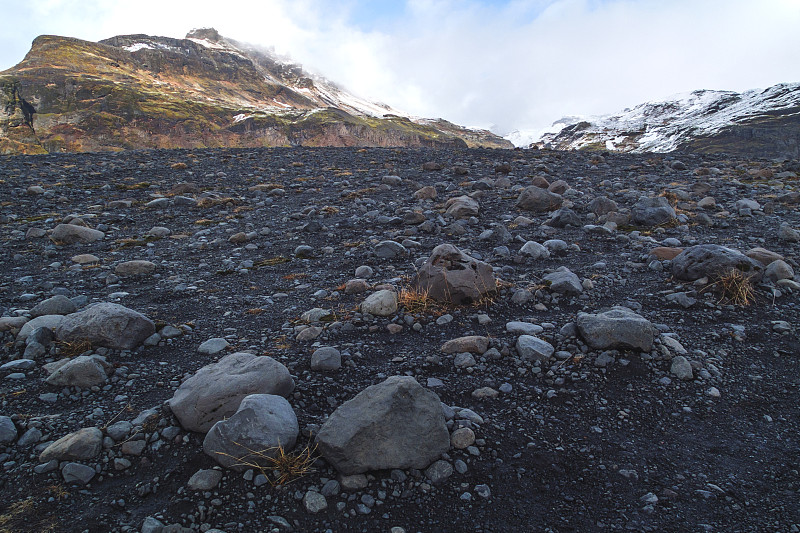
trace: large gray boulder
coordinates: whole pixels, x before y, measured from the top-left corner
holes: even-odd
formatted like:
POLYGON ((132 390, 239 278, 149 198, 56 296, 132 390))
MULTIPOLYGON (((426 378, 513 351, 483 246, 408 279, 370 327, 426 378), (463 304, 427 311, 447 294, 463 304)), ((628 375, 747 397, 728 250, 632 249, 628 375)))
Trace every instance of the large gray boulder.
POLYGON ((169 401, 170 408, 185 429, 205 433, 217 422, 233 415, 238 409, 243 399, 250 394, 267 394, 287 396, 294 390, 294 382, 286 367, 268 356, 257 356, 243 352, 237 352, 223 357, 219 362, 208 365, 200 369, 180 386, 169 401))
POLYGON ((676 213, 665 197, 641 197, 631 209, 632 221, 635 225, 642 226, 656 226, 671 223, 676 217, 676 213))
POLYGON ((480 299, 484 295, 497 289, 496 280, 491 266, 484 262, 476 260, 450 244, 443 244, 435 247, 428 259, 419 270, 412 283, 415 289, 438 301, 457 304, 470 304, 480 299))
POLYGON ((92 346, 97 346, 123 350, 130 350, 137 347, 146 339, 155 332, 155 326, 152 320, 140 313, 118 304, 103 302, 91 306, 81 311, 67 315, 60 322, 55 332, 58 339, 65 342, 89 341, 92 346))
POLYGON ((52 460, 84 461, 93 459, 98 456, 102 448, 103 434, 101 430, 95 427, 84 428, 69 434, 57 440, 45 448, 41 453, 38 460, 43 463, 52 460))
POLYGON ((52 234, 52 239, 58 243, 69 244, 79 243, 88 244, 104 238, 105 234, 101 231, 82 226, 67 224, 58 224, 52 234))
POLYGON ((104 358, 98 355, 82 355, 58 364, 62 362, 53 363, 54 367, 45 366, 46 370, 51 369, 53 370, 46 380, 48 384, 56 386, 76 386, 82 388, 88 388, 105 383, 107 380, 107 371, 113 368, 104 358))
POLYGON ((755 283, 761 279, 764 269, 763 264, 756 260, 745 255, 737 250, 714 244, 705 244, 690 247, 685 249, 672 260, 672 273, 677 279, 691 281, 706 277, 712 278, 726 273, 732 270, 737 270, 750 277, 755 283))
POLYGON ((608 311, 596 314, 578 313, 577 320, 577 327, 584 340, 594 349, 623 348, 628 348, 647 352, 651 350, 654 339, 655 329, 651 322, 627 308, 617 306, 608 311))
POLYGON ((560 208, 563 203, 563 198, 559 195, 542 188, 533 185, 523 189, 518 198, 516 204, 518 208, 525 210, 539 213, 552 211, 560 208))
POLYGON ((297 418, 289 402, 282 396, 266 394, 246 395, 233 417, 215 423, 206 436, 203 443, 204 451, 222 466, 239 472, 252 468, 254 463, 266 468, 269 464, 268 457, 277 457, 279 445, 287 452, 294 447, 299 433, 299 426, 297 418))
POLYGON ((423 469, 436 460, 449 449, 450 439, 440 401, 437 395, 419 385, 414 378, 406 376, 393 376, 379 384, 368 387, 353 398, 336 409, 322 427, 317 436, 318 449, 326 460, 342 474, 349 475, 375 470, 416 468, 423 469))

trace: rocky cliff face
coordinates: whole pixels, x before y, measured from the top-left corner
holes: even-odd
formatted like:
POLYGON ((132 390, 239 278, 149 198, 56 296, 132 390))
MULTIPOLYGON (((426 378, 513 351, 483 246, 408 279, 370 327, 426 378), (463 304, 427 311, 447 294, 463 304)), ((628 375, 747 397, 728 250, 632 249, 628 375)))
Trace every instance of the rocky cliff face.
POLYGON ((507 141, 488 132, 472 130, 453 125, 444 128, 403 117, 389 107, 354 97, 325 79, 309 75, 299 66, 284 61, 273 54, 224 38, 212 29, 194 31, 184 39, 137 35, 119 36, 96 43, 66 37, 44 36, 37 38, 22 63, 0 74, 0 153, 30 153, 72 151, 107 151, 146 148, 245 147, 295 145, 309 146, 512 147, 507 141))

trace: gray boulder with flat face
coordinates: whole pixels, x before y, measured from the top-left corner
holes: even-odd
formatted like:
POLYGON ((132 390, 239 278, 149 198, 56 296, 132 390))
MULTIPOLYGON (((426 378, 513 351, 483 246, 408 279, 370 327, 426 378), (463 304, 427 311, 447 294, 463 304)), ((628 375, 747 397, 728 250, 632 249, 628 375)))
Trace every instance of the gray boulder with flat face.
POLYGON ((103 434, 101 430, 95 427, 84 428, 69 434, 55 441, 42 451, 39 457, 39 461, 43 463, 52 460, 65 460, 78 461, 94 459, 100 453, 102 446, 103 434))
POLYGON ((655 329, 650 321, 627 308, 617 306, 608 311, 596 314, 578 313, 577 320, 577 327, 584 340, 594 349, 623 348, 635 349, 646 352, 650 351, 653 345, 655 329))
POLYGON ((548 212, 560 208, 563 203, 563 198, 559 195, 542 188, 533 185, 523 189, 517 199, 516 206, 521 209, 534 212, 548 212))
POLYGON ((763 275, 764 267, 762 263, 745 255, 737 250, 714 244, 706 244, 689 247, 685 249, 672 260, 672 273, 677 279, 691 281, 706 277, 712 278, 726 273, 732 270, 737 270, 750 277, 753 282, 759 281, 763 275))
POLYGON ((294 382, 286 367, 268 356, 256 356, 242 351, 224 356, 219 362, 208 365, 200 369, 180 386, 169 401, 170 408, 185 429, 205 433, 217 422, 233 415, 238 409, 243 399, 250 394, 272 394, 286 397, 294 390, 294 382))
POLYGON ((235 414, 229 418, 215 423, 204 439, 203 446, 204 451, 222 466, 237 471, 244 471, 256 464, 266 468, 269 464, 267 457, 277 457, 279 445, 287 452, 294 447, 299 433, 299 427, 296 415, 288 401, 282 396, 266 394, 254 394, 244 398, 235 414))
POLYGON ((318 448, 325 459, 341 473, 347 475, 363 473, 368 471, 390 469, 425 468, 450 448, 450 438, 440 400, 437 395, 419 385, 414 378, 406 376, 393 376, 379 384, 368 387, 353 398, 336 409, 322 427, 317 435, 318 448))
POLYGON ((104 358, 98 355, 83 355, 74 358, 59 366, 50 374, 46 380, 48 384, 56 386, 74 386, 82 388, 89 388, 96 385, 101 385, 107 381, 107 373, 112 367, 104 358))
POLYGON ((543 280, 547 283, 550 290, 556 293, 573 296, 583 293, 583 287, 580 280, 577 275, 565 267, 560 267, 556 271, 544 276, 543 280))
POLYGON ((56 295, 43 301, 42 301, 33 308, 30 313, 31 318, 47 315, 66 315, 77 311, 77 307, 73 301, 63 295, 56 295))
POLYGON ((152 320, 140 313, 118 304, 103 302, 91 306, 81 311, 67 315, 59 323, 55 332, 58 339, 65 342, 72 342, 89 341, 92 346, 97 346, 123 350, 130 350, 142 344, 142 342, 155 332, 155 326, 152 320))
POLYGON ((676 213, 665 197, 641 197, 631 209, 632 222, 636 225, 641 226, 656 226, 666 224, 672 222, 676 217, 676 213))
POLYGON ((484 295, 497 289, 496 280, 491 266, 485 262, 479 261, 464 253, 453 245, 443 244, 434 248, 429 259, 424 263, 413 280, 413 285, 415 289, 438 301, 457 304, 470 304, 480 299, 484 295))

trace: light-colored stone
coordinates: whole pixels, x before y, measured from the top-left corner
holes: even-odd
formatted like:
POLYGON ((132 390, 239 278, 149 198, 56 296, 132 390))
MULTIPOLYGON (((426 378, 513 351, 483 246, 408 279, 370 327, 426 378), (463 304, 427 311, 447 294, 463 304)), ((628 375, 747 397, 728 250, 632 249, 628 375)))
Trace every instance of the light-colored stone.
POLYGON ((123 350, 130 350, 137 347, 146 339, 156 331, 153 321, 140 313, 118 304, 103 302, 91 306, 81 311, 67 315, 60 322, 55 332, 58 339, 66 342, 89 341, 92 346, 97 346, 123 350))
POLYGON ((524 256, 529 257, 533 259, 545 259, 550 257, 550 251, 540 243, 533 241, 528 241, 520 248, 519 253, 524 256))
POLYGON ((86 227, 69 224, 59 224, 53 231, 52 238, 56 243, 70 244, 79 243, 86 244, 94 242, 104 238, 105 234, 100 231, 86 227))
POLYGON ((311 369, 315 371, 332 372, 341 369, 342 361, 341 353, 336 348, 330 347, 320 347, 312 353, 310 364, 311 369))
POLYGON ((479 215, 479 205, 478 201, 468 196, 459 196, 448 200, 445 205, 446 213, 457 219, 468 218, 479 215))
POLYGON ((637 349, 646 352, 651 350, 654 339, 655 329, 651 322, 626 307, 615 307, 608 311, 596 314, 578 313, 577 320, 578 330, 585 341, 594 349, 623 348, 637 349))
POLYGON ((61 295, 57 295, 42 301, 31 309, 30 314, 31 318, 47 315, 66 315, 77 311, 77 307, 74 302, 65 296, 61 295))
POLYGON ((226 419, 218 421, 208 432, 203 443, 204 452, 224 467, 242 472, 253 466, 244 463, 258 464, 263 467, 269 466, 268 458, 275 458, 279 453, 279 446, 289 452, 294 446, 300 431, 297 418, 290 404, 284 397, 270 394, 256 394, 244 397, 235 414, 226 419))
POLYGON ((417 468, 425 468, 449 448, 450 441, 440 400, 434 393, 421 387, 414 378, 405 376, 394 376, 377 385, 370 386, 334 411, 317 434, 319 450, 325 459, 342 474, 356 474, 373 470, 417 468))
POLYGON ((664 196, 657 197, 641 197, 631 209, 632 222, 636 225, 641 226, 657 226, 671 223, 676 217, 676 213, 664 196))
POLYGON ((68 386, 75 386, 81 388, 89 388, 94 386, 101 385, 107 381, 107 371, 111 370, 113 366, 106 362, 105 358, 98 355, 82 355, 70 360, 56 369, 46 380, 48 384, 61 387, 68 386))
POLYGON ((563 203, 563 198, 559 195, 534 185, 531 185, 522 190, 516 202, 516 206, 521 209, 539 213, 553 211, 561 207, 563 203))
POLYGON ((489 341, 488 337, 480 336, 466 336, 450 340, 444 343, 441 348, 441 352, 448 354, 466 352, 480 355, 487 351, 489 346, 489 341))
POLYGON ((41 453, 38 460, 42 463, 52 460, 85 461, 93 459, 98 456, 102 448, 102 444, 103 434, 101 430, 95 427, 84 428, 69 434, 59 439, 48 446, 41 453))
POLYGON ((212 338, 207 340, 200 344, 197 351, 202 354, 210 355, 214 355, 221 352, 226 349, 230 345, 225 338, 212 338))
POLYGON ((14 423, 10 417, 4 415, 0 415, 0 444, 5 444, 16 441, 18 434, 16 427, 14 423))
POLYGON ((122 276, 133 276, 150 274, 155 271, 156 265, 150 261, 142 260, 132 260, 130 261, 122 262, 115 267, 115 274, 122 276))
POLYGON ((294 382, 286 367, 270 357, 238 352, 224 357, 218 362, 203 367, 181 385, 169 401, 170 408, 185 429, 205 433, 217 422, 233 415, 238 409, 243 398, 252 394, 271 394, 286 396, 294 390, 294 382))
POLYGON ((36 329, 42 327, 47 328, 55 332, 60 324, 65 319, 65 315, 43 315, 30 320, 24 323, 17 335, 17 342, 24 342, 30 334, 32 332, 36 329))
POLYGON ((223 476, 223 472, 218 470, 208 469, 202 469, 194 473, 187 482, 187 489, 195 491, 206 491, 213 490, 220 482, 223 476))
POLYGON ((390 290, 384 289, 369 295, 361 305, 361 311, 375 316, 392 316, 397 310, 397 296, 395 292, 390 290))
POLYGON ((704 277, 713 278, 733 270, 737 270, 750 277, 752 282, 756 282, 761 279, 764 268, 762 264, 736 250, 715 244, 698 245, 687 248, 672 260, 672 273, 677 279, 689 281, 693 281, 704 277))
POLYGON ((671 373, 679 379, 687 381, 693 379, 693 370, 690 362, 684 356, 680 356, 673 357, 670 369, 671 373))
POLYGON ((529 335, 521 335, 517 340, 515 347, 519 356, 522 360, 537 361, 545 361, 551 357, 555 350, 551 344, 537 337, 529 335))

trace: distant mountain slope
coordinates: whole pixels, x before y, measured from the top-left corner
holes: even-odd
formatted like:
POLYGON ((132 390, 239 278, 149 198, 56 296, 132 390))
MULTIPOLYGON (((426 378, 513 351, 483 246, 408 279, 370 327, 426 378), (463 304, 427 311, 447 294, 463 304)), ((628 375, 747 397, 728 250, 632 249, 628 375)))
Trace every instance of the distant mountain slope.
POLYGON ((0 153, 30 153, 161 148, 281 146, 373 146, 456 147, 479 146, 511 148, 511 143, 487 131, 473 130, 447 123, 448 127, 437 128, 436 121, 415 120, 383 104, 377 104, 349 94, 326 79, 313 75, 273 54, 220 36, 214 29, 193 30, 185 39, 131 35, 114 37, 97 43, 57 36, 38 36, 21 64, 0 73, 0 153))
POLYGON ((581 118, 571 117, 560 131, 544 134, 534 146, 549 146, 556 149, 615 150, 626 152, 667 152, 675 150, 686 150, 707 153, 727 152, 731 154, 800 157, 800 83, 776 85, 765 90, 755 90, 738 93, 726 91, 697 91, 643 104, 615 115, 581 118))

